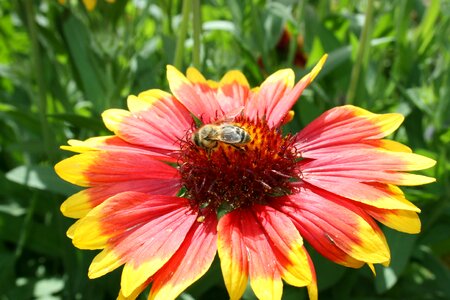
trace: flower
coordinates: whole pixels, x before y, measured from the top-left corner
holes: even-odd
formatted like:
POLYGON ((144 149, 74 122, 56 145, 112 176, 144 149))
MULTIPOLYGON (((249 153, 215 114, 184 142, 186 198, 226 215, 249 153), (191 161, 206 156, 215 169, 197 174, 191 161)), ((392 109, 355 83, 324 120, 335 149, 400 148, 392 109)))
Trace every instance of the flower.
MULTIPOLYGON (((95 8, 97 4, 97 0, 82 0, 83 4, 88 11, 93 11, 95 8)), ((59 4, 64 5, 65 5, 66 1, 67 0, 58 0, 59 4)), ((116 1, 114 0, 106 0, 106 2, 110 3, 114 3, 116 1)))
POLYGON ((68 182, 88 188, 69 197, 60 207, 64 215, 78 219, 67 232, 74 245, 81 249, 102 249, 90 265, 89 278, 99 277, 123 265, 120 299, 133 299, 151 283, 149 299, 173 299, 208 270, 217 252, 226 287, 231 299, 240 299, 248 283, 259 299, 281 299, 283 281, 294 286, 307 287, 310 299, 317 299, 317 287, 314 266, 304 246, 304 239, 325 257, 341 265, 358 268, 366 264, 389 264, 390 254, 385 238, 376 221, 402 232, 415 233, 420 231, 419 209, 407 200, 397 185, 417 185, 432 182, 433 178, 406 172, 432 167, 435 161, 413 153, 408 147, 394 141, 382 139, 399 127, 403 119, 399 113, 377 114, 349 105, 334 108, 325 112, 296 135, 282 135, 280 128, 293 118, 292 107, 302 92, 314 79, 327 59, 325 55, 314 68, 296 84, 294 72, 289 69, 281 70, 268 77, 260 87, 251 89, 244 75, 237 71, 230 71, 218 82, 207 80, 194 68, 188 68, 186 76, 170 65, 167 69, 167 76, 172 94, 154 89, 127 98, 128 110, 110 109, 102 114, 106 126, 115 135, 91 138, 84 141, 71 140, 63 149, 79 153, 58 163, 55 167, 57 174, 68 182))

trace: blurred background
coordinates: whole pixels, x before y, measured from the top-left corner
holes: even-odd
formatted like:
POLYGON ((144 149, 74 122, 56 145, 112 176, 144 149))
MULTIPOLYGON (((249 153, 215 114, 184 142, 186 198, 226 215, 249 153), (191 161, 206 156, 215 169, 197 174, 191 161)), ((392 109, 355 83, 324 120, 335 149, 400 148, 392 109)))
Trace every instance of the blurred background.
MULTIPOLYGON (((376 278, 367 267, 357 270, 344 268, 327 261, 310 249, 317 271, 321 299, 450 299, 450 188, 449 174, 450 128, 450 0, 349 1, 237 0, 154 0, 101 0, 95 1, 15 0, 0 2, 0 300, 19 299, 115 299, 119 290, 120 270, 94 280, 88 280, 87 269, 96 251, 78 251, 64 233, 74 221, 61 215, 59 208, 64 199, 79 189, 60 180, 53 171, 53 164, 71 154, 58 149, 70 138, 83 139, 93 136, 109 134, 99 116, 104 109, 125 107, 126 96, 152 88, 168 89, 165 73, 166 64, 173 64, 184 71, 190 64, 199 68, 207 78, 218 79, 229 69, 242 69, 252 86, 259 85, 267 75, 281 68, 294 68, 298 79, 310 69, 324 53, 329 53, 328 61, 317 79, 304 93, 295 107, 296 117, 286 130, 296 132, 328 108, 349 103, 380 113, 399 112, 406 116, 405 122, 392 138, 408 145, 416 152, 438 160, 436 167, 421 173, 438 178, 437 182, 423 187, 403 188, 409 199, 421 208, 422 232, 418 235, 407 235, 384 228, 392 253, 392 262, 389 268, 377 267, 376 278)), ((179 299, 228 299, 217 260, 207 274, 183 294, 179 299)), ((285 285, 283 299, 306 299, 306 290, 285 285)), ((249 289, 243 299, 256 299, 249 289)))

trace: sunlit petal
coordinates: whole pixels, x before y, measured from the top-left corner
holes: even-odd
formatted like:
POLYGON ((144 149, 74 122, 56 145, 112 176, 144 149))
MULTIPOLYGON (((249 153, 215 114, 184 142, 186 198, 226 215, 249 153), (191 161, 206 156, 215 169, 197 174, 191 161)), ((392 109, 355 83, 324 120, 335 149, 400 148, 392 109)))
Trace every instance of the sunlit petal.
POLYGON ((213 215, 205 218, 202 222, 195 222, 191 229, 186 235, 183 243, 178 250, 166 264, 163 268, 158 271, 152 278, 153 284, 150 292, 149 299, 175 299, 181 292, 206 273, 212 263, 217 250, 216 238, 217 240, 217 221, 213 215))

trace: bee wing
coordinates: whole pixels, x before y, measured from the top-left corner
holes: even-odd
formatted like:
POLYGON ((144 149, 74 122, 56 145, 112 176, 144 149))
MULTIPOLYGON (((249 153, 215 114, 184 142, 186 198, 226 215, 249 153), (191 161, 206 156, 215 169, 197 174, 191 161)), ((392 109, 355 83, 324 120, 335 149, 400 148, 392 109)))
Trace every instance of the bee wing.
POLYGON ((242 114, 244 109, 244 106, 240 106, 228 112, 225 116, 226 118, 233 119, 237 117, 237 116, 242 114))
POLYGON ((242 137, 241 139, 240 129, 239 127, 231 126, 224 126, 221 131, 220 136, 220 141, 227 143, 237 143, 241 142, 242 137))
POLYGON ((238 116, 243 114, 244 106, 240 106, 236 108, 235 108, 228 112, 222 117, 215 121, 217 122, 214 123, 231 122, 238 116))

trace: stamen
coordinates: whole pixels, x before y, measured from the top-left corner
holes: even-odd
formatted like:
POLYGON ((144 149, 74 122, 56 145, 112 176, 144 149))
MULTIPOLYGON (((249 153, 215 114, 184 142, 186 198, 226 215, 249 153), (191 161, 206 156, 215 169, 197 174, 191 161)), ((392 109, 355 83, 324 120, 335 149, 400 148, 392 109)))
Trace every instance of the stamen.
MULTIPOLYGON (((250 206, 256 203, 263 204, 269 202, 272 196, 290 194, 293 188, 290 183, 299 180, 296 171, 296 164, 298 160, 298 153, 293 144, 291 136, 283 137, 278 129, 270 129, 265 121, 252 122, 239 116, 230 126, 238 126, 237 132, 247 137, 244 144, 235 144, 219 141, 214 149, 205 148, 198 140, 194 143, 191 137, 197 129, 188 132, 180 148, 179 160, 178 164, 183 184, 186 190, 186 196, 191 200, 191 204, 198 208, 218 211, 225 210, 229 211, 244 206, 250 206)), ((213 126, 221 126, 216 122, 213 126)))
POLYGON ((273 170, 272 168, 271 172, 272 172, 283 177, 287 178, 291 178, 291 175, 285 174, 277 170, 273 170))
POLYGON ((260 184, 261 182, 261 185, 265 187, 266 190, 272 190, 272 187, 263 181, 261 180, 257 180, 260 184))

